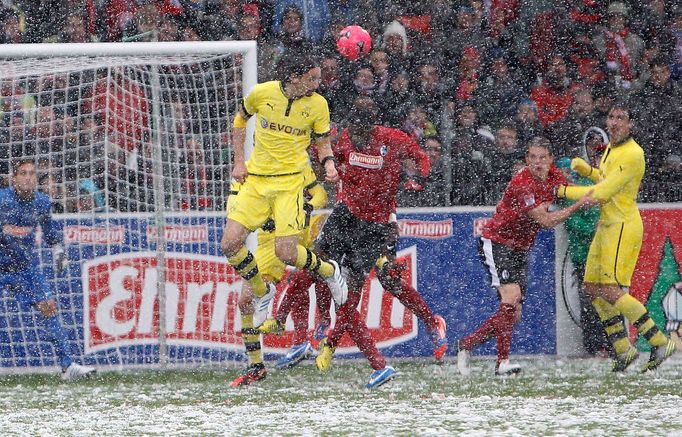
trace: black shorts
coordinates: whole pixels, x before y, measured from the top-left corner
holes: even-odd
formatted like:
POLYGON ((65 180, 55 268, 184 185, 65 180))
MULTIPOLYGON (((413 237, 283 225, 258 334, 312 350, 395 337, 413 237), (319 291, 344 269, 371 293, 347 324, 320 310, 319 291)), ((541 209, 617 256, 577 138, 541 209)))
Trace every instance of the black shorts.
POLYGON ((335 260, 348 269, 355 275, 367 275, 375 265, 377 260, 385 249, 387 239, 390 235, 391 229, 389 224, 363 221, 352 214, 346 205, 339 203, 333 210, 316 241, 316 249, 331 259, 335 260))
POLYGON ((489 275, 490 280, 492 287, 497 287, 503 284, 519 284, 522 294, 525 294, 527 286, 528 256, 528 251, 514 249, 492 241, 483 237, 479 237, 479 256, 489 275))

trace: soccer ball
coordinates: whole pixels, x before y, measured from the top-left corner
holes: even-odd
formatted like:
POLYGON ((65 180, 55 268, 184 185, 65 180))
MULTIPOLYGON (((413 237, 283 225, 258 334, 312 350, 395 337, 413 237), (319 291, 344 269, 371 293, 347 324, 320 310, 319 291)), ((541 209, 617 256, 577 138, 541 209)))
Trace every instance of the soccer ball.
POLYGON ((336 43, 338 52, 348 59, 353 61, 365 56, 371 51, 372 45, 372 37, 366 30, 359 26, 355 25, 350 25, 341 30, 336 43))

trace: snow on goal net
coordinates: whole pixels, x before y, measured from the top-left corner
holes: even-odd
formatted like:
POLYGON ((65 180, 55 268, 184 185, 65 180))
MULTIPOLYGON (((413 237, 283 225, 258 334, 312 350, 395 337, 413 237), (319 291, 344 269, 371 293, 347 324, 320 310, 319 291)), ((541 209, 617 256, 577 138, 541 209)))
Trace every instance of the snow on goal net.
MULTIPOLYGON (((120 368, 143 365, 192 365, 234 359, 242 347, 235 318, 240 279, 226 263, 219 248, 229 187, 231 120, 244 93, 255 83, 255 42, 153 43, 4 46, 0 63, 0 188, 11 186, 11 162, 29 156, 36 161, 38 189, 52 197, 54 218, 62 229, 70 265, 63 274, 55 272, 51 252, 41 240, 40 229, 36 234, 40 266, 57 298, 59 319, 68 332, 72 355, 83 363, 120 368)), ((37 372, 56 366, 55 354, 37 311, 16 296, 30 291, 10 286, 0 290, 0 373, 37 372)))

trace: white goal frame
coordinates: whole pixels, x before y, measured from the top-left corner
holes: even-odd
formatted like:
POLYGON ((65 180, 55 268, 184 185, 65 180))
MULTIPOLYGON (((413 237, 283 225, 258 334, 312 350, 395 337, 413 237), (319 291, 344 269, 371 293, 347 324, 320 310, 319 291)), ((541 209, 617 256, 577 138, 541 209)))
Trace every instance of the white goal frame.
MULTIPOLYGON (((0 58, 5 62, 22 59, 31 59, 89 57, 104 57, 109 58, 127 56, 151 57, 156 56, 165 57, 196 55, 224 55, 233 54, 240 55, 241 81, 241 95, 245 97, 257 82, 257 43, 253 41, 203 41, 201 42, 155 42, 105 43, 13 44, 3 45, 0 51, 0 58)), ((165 321, 165 285, 166 281, 165 274, 166 242, 164 236, 165 217, 170 213, 164 211, 162 196, 156 196, 154 217, 157 230, 157 248, 156 253, 158 274, 159 334, 159 365, 164 368, 167 363, 165 321)), ((152 171, 155 177, 154 191, 161 188, 163 173, 160 162, 160 157, 162 144, 158 134, 153 134, 150 143, 152 145, 155 165, 152 171)), ((150 103, 151 122, 159 127, 161 118, 161 98, 153 85, 150 103)), ((254 121, 250 121, 247 126, 245 153, 248 158, 253 147, 254 121)), ((0 367, 0 373, 33 373, 46 371, 46 368, 20 369, 7 369, 0 367)), ((158 84, 158 69, 153 69, 150 76, 152 84, 158 84)), ((103 213, 102 217, 111 216, 112 213, 103 213)), ((122 213, 113 213, 120 216, 122 213)))

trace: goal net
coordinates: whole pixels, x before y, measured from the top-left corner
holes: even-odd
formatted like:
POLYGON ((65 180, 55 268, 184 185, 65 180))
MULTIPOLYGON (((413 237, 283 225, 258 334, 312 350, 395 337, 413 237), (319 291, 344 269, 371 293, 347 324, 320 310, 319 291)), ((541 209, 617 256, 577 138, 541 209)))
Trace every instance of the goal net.
MULTIPOLYGON (((219 248, 229 187, 231 120, 243 95, 256 81, 255 42, 204 42, 196 43, 135 43, 4 46, 0 67, 0 187, 9 185, 11 160, 28 156, 36 159, 40 190, 52 197, 54 218, 61 225, 70 264, 64 274, 55 273, 51 253, 37 234, 42 269, 57 297, 60 321, 68 332, 75 359, 87 364, 120 367, 163 364, 192 365, 234 359, 241 349, 236 305, 240 279, 226 263, 219 248)), ((53 348, 47 340, 36 310, 19 302, 9 290, 0 290, 0 373, 35 372, 52 368, 56 363, 53 348)))

